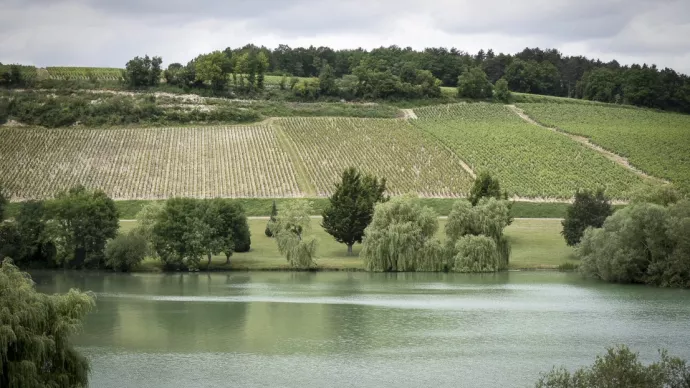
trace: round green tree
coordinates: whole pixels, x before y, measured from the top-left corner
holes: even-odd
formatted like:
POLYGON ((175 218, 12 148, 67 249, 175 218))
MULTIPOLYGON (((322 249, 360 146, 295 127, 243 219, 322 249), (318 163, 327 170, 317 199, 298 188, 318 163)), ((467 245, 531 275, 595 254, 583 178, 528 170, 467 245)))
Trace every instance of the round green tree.
POLYGON ((603 190, 599 189, 596 193, 586 190, 578 190, 575 194, 575 199, 573 204, 568 207, 565 218, 562 222, 563 229, 561 233, 569 246, 573 246, 579 243, 583 235, 586 228, 591 227, 600 228, 606 219, 613 213, 613 209, 608 198, 604 194, 603 190))
POLYGON ((480 67, 474 67, 467 69, 459 76, 457 85, 458 97, 461 97, 475 99, 487 99, 492 97, 493 93, 493 86, 489 81, 485 72, 480 67))

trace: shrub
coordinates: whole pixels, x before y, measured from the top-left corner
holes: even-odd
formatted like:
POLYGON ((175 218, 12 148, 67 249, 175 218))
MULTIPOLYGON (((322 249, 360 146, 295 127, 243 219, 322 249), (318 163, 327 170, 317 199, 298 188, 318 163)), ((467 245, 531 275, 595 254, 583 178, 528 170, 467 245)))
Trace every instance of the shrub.
POLYGON ((491 174, 486 171, 482 171, 476 178, 470 192, 469 200, 473 206, 477 205, 480 199, 485 197, 499 199, 507 199, 507 192, 501 193, 500 183, 497 178, 493 178, 491 174))
POLYGON ((667 287, 690 287, 690 201, 684 200, 667 208, 656 204, 643 203, 633 204, 616 212, 605 221, 602 228, 587 228, 580 244, 576 250, 576 256, 582 260, 580 272, 584 275, 612 282, 629 283, 643 283, 667 287))
POLYGON ((534 387, 539 388, 601 388, 616 387, 647 388, 688 387, 690 382, 690 369, 685 360, 675 357, 670 357, 666 351, 660 351, 660 361, 645 366, 639 360, 638 354, 631 351, 625 346, 621 346, 614 348, 609 348, 604 356, 597 356, 593 365, 581 368, 572 373, 562 367, 553 369, 548 373, 541 376, 534 387))
POLYGON ((453 265, 453 271, 458 272, 494 272, 500 270, 500 258, 496 244, 493 239, 485 236, 479 236, 467 235, 460 238, 457 242, 455 248, 456 252, 453 265))
POLYGON ((493 97, 493 86, 489 81, 485 72, 480 67, 474 67, 467 69, 459 76, 457 89, 458 93, 458 97, 464 98, 481 99, 487 99, 493 97))
POLYGON ((508 82, 504 79, 506 78, 502 78, 495 82, 494 93, 494 99, 501 102, 505 103, 509 103, 512 99, 512 94, 508 87, 508 82))
POLYGON ((131 231, 130 233, 117 235, 114 239, 109 241, 105 251, 106 265, 111 268, 118 271, 127 272, 132 268, 140 263, 144 259, 148 249, 147 240, 141 235, 131 231))
POLYGON ((613 213, 613 209, 608 198, 604 194, 603 190, 599 189, 596 193, 586 190, 576 192, 574 203, 568 207, 565 218, 562 222, 563 229, 561 232, 565 239, 568 246, 573 246, 579 243, 586 228, 591 227, 600 228, 606 219, 613 213))

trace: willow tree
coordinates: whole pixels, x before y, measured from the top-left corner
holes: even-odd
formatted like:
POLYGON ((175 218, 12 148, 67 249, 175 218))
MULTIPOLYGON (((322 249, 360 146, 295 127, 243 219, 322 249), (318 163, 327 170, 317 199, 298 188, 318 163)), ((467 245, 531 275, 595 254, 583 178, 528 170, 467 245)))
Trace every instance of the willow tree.
POLYGON ((88 383, 89 364, 87 359, 77 352, 70 343, 70 337, 81 328, 84 317, 95 305, 94 300, 91 296, 73 289, 66 294, 51 296, 37 292, 30 277, 16 268, 7 258, 0 266, 0 387, 85 387, 88 383))
POLYGON ((453 256, 452 270, 462 272, 491 272, 506 269, 509 261, 510 249, 509 243, 503 234, 504 229, 512 222, 510 211, 507 201, 502 201, 491 198, 482 198, 474 208, 469 201, 461 200, 455 203, 449 215, 445 230, 447 236, 446 244, 449 255, 453 256))
POLYGON ((453 271, 458 272, 494 272, 499 270, 501 261, 497 246, 493 239, 482 235, 477 236, 471 235, 462 236, 456 243, 455 248, 457 252, 453 259, 453 271))
POLYGON ((279 210, 274 223, 271 224, 271 231, 276 240, 280 253, 284 255, 292 267, 306 269, 315 265, 314 258, 316 252, 317 242, 313 237, 305 237, 304 234, 309 231, 311 222, 310 216, 311 212, 311 202, 294 202, 290 201, 283 204, 279 210))
POLYGON ((410 271, 440 271, 445 269, 446 265, 444 249, 439 242, 433 239, 438 227, 437 214, 430 208, 421 206, 417 198, 409 196, 395 198, 387 202, 376 205, 372 221, 364 232, 363 248, 360 254, 367 270, 383 272, 410 271))

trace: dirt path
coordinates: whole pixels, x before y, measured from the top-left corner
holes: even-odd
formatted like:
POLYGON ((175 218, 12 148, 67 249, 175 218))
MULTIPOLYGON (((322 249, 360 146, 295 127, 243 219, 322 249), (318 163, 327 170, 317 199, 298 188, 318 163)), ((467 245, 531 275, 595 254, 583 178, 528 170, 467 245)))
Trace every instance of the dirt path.
POLYGON ((401 113, 402 112, 404 120, 405 119, 418 119, 418 118, 413 109, 400 109, 401 113))
POLYGON ((539 123, 530 117, 521 109, 514 105, 505 105, 507 107, 525 121, 529 123, 554 132, 561 134, 594 150, 601 154, 608 159, 631 171, 644 178, 667 184, 669 183, 668 181, 649 175, 633 166, 629 162, 626 158, 605 149, 591 142, 588 138, 568 133, 560 129, 543 125, 539 123))

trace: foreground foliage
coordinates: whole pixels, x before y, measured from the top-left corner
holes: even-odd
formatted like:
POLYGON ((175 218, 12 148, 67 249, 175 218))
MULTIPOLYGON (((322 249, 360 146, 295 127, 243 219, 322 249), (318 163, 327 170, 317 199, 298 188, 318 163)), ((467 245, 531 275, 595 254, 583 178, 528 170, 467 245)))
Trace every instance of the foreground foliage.
POLYGON ((87 359, 77 352, 70 342, 70 337, 80 329, 85 316, 95 305, 94 300, 91 296, 72 289, 67 294, 50 296, 35 291, 33 283, 28 275, 19 271, 7 258, 0 266, 0 387, 40 387, 61 388, 84 387, 88 385, 89 364, 87 359))
POLYGON ((478 202, 476 206, 471 206, 470 202, 463 200, 456 201, 449 215, 445 230, 446 234, 446 248, 450 257, 449 267, 456 272, 494 272, 507 269, 510 255, 510 244, 504 236, 504 229, 512 223, 508 202, 490 198, 484 198, 478 202))
POLYGON ((571 372, 563 367, 555 368, 550 372, 542 375, 536 384, 535 388, 608 388, 615 387, 638 388, 684 388, 690 386, 690 367, 685 360, 669 356, 666 351, 660 351, 660 360, 647 365, 641 364, 638 353, 634 353, 625 346, 620 346, 615 348, 609 348, 604 356, 597 356, 593 365, 581 368, 571 372))
POLYGON ((582 260, 580 271, 585 275, 611 282, 626 283, 642 283, 666 287, 690 287, 690 200, 685 199, 666 207, 660 205, 647 203, 634 203, 608 217, 601 228, 587 228, 575 255, 582 260))

